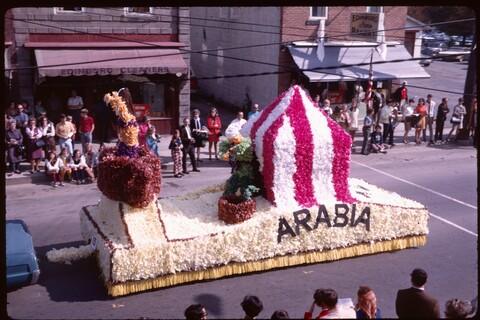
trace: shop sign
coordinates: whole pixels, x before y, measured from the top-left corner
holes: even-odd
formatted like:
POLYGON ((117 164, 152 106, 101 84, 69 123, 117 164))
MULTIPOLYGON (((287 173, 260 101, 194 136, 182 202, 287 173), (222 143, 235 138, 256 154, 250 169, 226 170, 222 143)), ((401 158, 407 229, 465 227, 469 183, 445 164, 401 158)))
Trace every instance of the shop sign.
POLYGON ((352 13, 351 20, 351 33, 353 33, 352 37, 370 41, 376 41, 379 22, 379 13, 352 13), (361 34, 355 34, 359 32, 361 34))
POLYGON ((165 74, 170 72, 168 67, 154 67, 132 67, 110 68, 83 68, 61 69, 61 76, 90 76, 97 75, 104 76, 108 75, 131 74, 165 74))

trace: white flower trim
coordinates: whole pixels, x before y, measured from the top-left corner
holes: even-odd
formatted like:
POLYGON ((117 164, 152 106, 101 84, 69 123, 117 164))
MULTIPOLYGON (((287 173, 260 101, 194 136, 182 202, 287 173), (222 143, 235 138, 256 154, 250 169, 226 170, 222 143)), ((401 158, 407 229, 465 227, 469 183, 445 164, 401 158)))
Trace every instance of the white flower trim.
MULTIPOLYGON (((264 198, 257 198, 257 211, 251 219, 237 225, 227 225, 218 219, 216 204, 221 192, 201 192, 188 196, 161 199, 161 216, 166 232, 157 217, 157 213, 149 209, 133 212, 125 205, 125 218, 133 243, 133 248, 127 248, 121 243, 114 243, 115 249, 111 258, 111 250, 104 244, 91 223, 82 217, 82 233, 87 241, 92 234, 97 238, 100 263, 104 276, 109 280, 109 265, 112 258, 112 280, 118 282, 151 278, 182 271, 199 270, 232 262, 256 261, 265 258, 314 250, 321 251, 327 249, 346 247, 360 243, 387 240, 407 236, 428 234, 428 212, 422 205, 357 180, 350 187, 367 195, 369 201, 357 203, 357 218, 364 206, 371 207, 370 229, 369 233, 361 223, 357 227, 329 228, 323 224, 311 232, 301 231, 297 237, 286 236, 277 244, 279 218, 284 217, 294 229, 293 212, 281 210, 272 206, 264 198), (397 206, 387 204, 399 201, 397 206)), ((108 224, 98 223, 102 214, 92 208, 89 212, 102 230, 112 230, 108 224)), ((334 204, 327 204, 326 207, 333 224, 334 204)), ((123 239, 125 228, 118 226, 116 239, 123 239)), ((311 208, 312 219, 316 218, 317 208, 311 208)), ((353 192, 354 197, 361 196, 353 192)))
POLYGON ((286 110, 290 104, 290 100, 291 100, 295 90, 291 89, 289 91, 282 99, 272 111, 268 116, 263 123, 258 129, 255 138, 255 151, 259 164, 259 171, 263 173, 263 166, 264 162, 263 155, 263 138, 266 130, 270 128, 274 121, 278 119, 282 114, 286 110))
POLYGON ((274 142, 274 153, 273 158, 274 168, 273 191, 275 198, 275 203, 278 208, 282 208, 286 210, 294 210, 299 207, 299 206, 294 197, 295 193, 295 185, 293 177, 297 169, 295 158, 296 143, 293 129, 291 126, 289 118, 285 115, 283 115, 283 125, 279 128, 277 138, 274 142))
POLYGON ((73 261, 81 260, 88 257, 94 253, 95 249, 90 245, 83 245, 79 247, 71 247, 59 249, 53 249, 47 252, 46 255, 47 259, 51 262, 58 263, 62 263, 69 264, 73 261))

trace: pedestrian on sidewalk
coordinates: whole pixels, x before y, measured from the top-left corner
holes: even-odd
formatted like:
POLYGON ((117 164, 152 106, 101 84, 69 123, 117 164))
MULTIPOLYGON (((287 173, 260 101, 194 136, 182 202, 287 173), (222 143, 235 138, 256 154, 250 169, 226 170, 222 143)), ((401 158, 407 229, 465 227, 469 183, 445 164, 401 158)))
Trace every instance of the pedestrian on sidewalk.
POLYGON ((383 127, 383 133, 382 140, 386 143, 388 138, 389 140, 389 144, 393 146, 393 119, 394 119, 392 102, 390 100, 389 103, 383 105, 381 109, 379 111, 379 123, 381 123, 383 127))
POLYGON ((370 134, 373 123, 373 119, 372 117, 373 113, 373 109, 368 109, 364 121, 362 129, 363 137, 362 149, 361 153, 364 155, 368 155, 370 151, 370 146, 368 146, 369 138, 370 138, 370 134))
POLYGON ((377 301, 376 296, 374 292, 370 287, 366 286, 360 286, 357 292, 357 297, 358 301, 355 307, 356 311, 356 319, 381 319, 381 312, 377 305, 377 301))
POLYGON ((43 138, 45 143, 44 150, 46 153, 51 152, 55 152, 56 150, 55 135, 55 127, 53 122, 49 120, 46 116, 42 116, 39 120, 40 124, 39 128, 42 130, 43 138))
POLYGON ((200 110, 198 109, 194 109, 192 113, 193 116, 191 120, 192 125, 193 129, 193 136, 195 140, 195 145, 194 145, 196 153, 196 158, 197 162, 202 162, 204 161, 200 159, 200 152, 201 148, 205 146, 205 138, 209 139, 208 138, 208 132, 204 129, 205 127, 202 122, 200 116, 200 110))
POLYGON ((60 148, 67 148, 68 151, 70 155, 73 155, 73 150, 72 137, 73 137, 75 133, 75 129, 72 123, 67 121, 66 122, 66 118, 65 114, 61 114, 60 117, 60 122, 56 125, 55 132, 59 140, 58 141, 60 148))
POLYGON ((470 111, 468 124, 469 134, 470 137, 475 138, 475 134, 477 122, 476 116, 477 118, 477 99, 478 98, 474 97, 471 105, 470 111))
POLYGON ((92 142, 93 134, 93 132, 95 129, 94 119, 90 116, 88 114, 88 109, 85 108, 81 110, 80 124, 79 126, 80 138, 82 146, 82 152, 86 154, 88 147, 92 142))
POLYGON ((255 103, 252 108, 252 110, 248 112, 247 116, 247 120, 249 120, 253 117, 257 116, 260 112, 259 109, 259 105, 256 103, 255 103))
POLYGON ((436 122, 435 135, 434 142, 440 141, 443 142, 443 136, 444 124, 447 118, 447 114, 449 113, 448 102, 448 100, 445 96, 442 100, 442 101, 438 107, 437 113, 436 116, 436 122))
POLYGON ((417 107, 415 109, 415 114, 418 115, 418 121, 416 125, 415 134, 415 138, 416 144, 421 144, 421 140, 420 137, 421 131, 425 129, 426 125, 427 109, 427 107, 423 98, 419 98, 417 107))
POLYGON ((8 123, 9 127, 6 133, 7 156, 8 162, 10 167, 10 171, 17 174, 21 173, 19 165, 22 159, 23 147, 23 137, 20 131, 16 127, 16 120, 12 119, 8 123))
POLYGON ((387 153, 386 149, 386 145, 384 144, 382 132, 382 128, 380 125, 376 125, 375 130, 371 135, 371 148, 374 152, 387 153))
POLYGON ((84 107, 84 105, 82 97, 77 95, 77 94, 76 90, 71 90, 71 95, 68 99, 67 103, 68 111, 68 115, 72 116, 72 120, 77 128, 80 124, 80 115, 81 111, 84 107))
POLYGON ((180 136, 180 130, 176 129, 169 145, 169 149, 171 150, 171 153, 173 164, 174 177, 179 178, 183 177, 182 170, 183 165, 182 158, 182 151, 183 147, 182 142, 180 136))
POLYGON ((52 187, 56 187, 58 185, 63 186, 63 177, 61 169, 62 161, 62 160, 58 158, 54 152, 49 152, 47 158, 45 162, 46 170, 47 175, 50 177, 52 187))
POLYGON ((139 145, 142 146, 147 146, 146 143, 146 139, 148 134, 148 130, 151 126, 149 117, 145 116, 142 116, 138 122, 138 137, 139 145))
POLYGON ((64 147, 65 148, 62 148, 60 153, 58 157, 61 161, 60 166, 60 172, 63 178, 63 181, 70 181, 72 178, 72 170, 70 166, 69 165, 71 161, 71 156, 68 151, 68 149, 64 147))
POLYGON ((182 159, 183 174, 189 174, 187 167, 187 155, 189 155, 190 159, 193 169, 192 171, 196 172, 200 172, 197 167, 197 162, 196 162, 194 149, 195 139, 193 138, 192 131, 190 127, 190 118, 186 117, 183 121, 183 125, 180 130, 180 136, 182 143, 183 147, 182 152, 183 152, 182 159))
POLYGON ((453 109, 453 113, 450 121, 452 125, 452 127, 447 137, 447 141, 450 141, 451 136, 454 131, 455 131, 455 140, 457 137, 459 129, 463 129, 463 123, 464 117, 466 113, 466 109, 464 105, 463 104, 463 98, 459 98, 458 103, 453 109))
POLYGON ((84 155, 82 155, 80 150, 76 149, 74 152, 70 162, 69 165, 72 170, 72 182, 76 182, 78 184, 84 184, 88 174, 87 171, 87 167, 86 161, 84 155))
POLYGON ((66 121, 70 123, 71 123, 72 127, 73 127, 74 133, 71 138, 72 144, 72 148, 74 151, 75 147, 75 142, 78 137, 77 132, 77 127, 75 123, 73 121, 73 117, 71 115, 67 115, 66 117, 66 121))
POLYGON ((157 157, 161 157, 160 156, 158 145, 159 141, 160 143, 160 139, 157 135, 156 132, 156 128, 152 126, 148 129, 147 133, 146 142, 147 147, 151 153, 157 156, 157 157))
POLYGON ((29 173, 40 172, 39 165, 41 160, 43 160, 45 156, 44 154, 43 147, 45 146, 45 142, 42 138, 43 136, 42 131, 36 124, 36 119, 32 117, 29 119, 27 128, 26 129, 26 134, 28 139, 27 148, 27 158, 31 164, 31 169, 29 173))
POLYGON ((426 285, 428 275, 423 269, 415 268, 411 274, 411 287, 407 289, 398 290, 395 304, 396 306, 396 313, 399 318, 438 319, 440 318, 440 309, 437 300, 425 292, 425 283, 426 285))
POLYGON ((359 110, 357 106, 357 102, 354 98, 352 101, 351 107, 349 110, 350 121, 349 130, 352 140, 352 146, 353 148, 355 135, 358 128, 358 118, 359 110))
POLYGON ((221 131, 222 124, 216 108, 213 107, 210 109, 210 113, 207 119, 207 126, 209 133, 208 132, 209 150, 209 160, 212 160, 212 144, 214 147, 214 151, 215 159, 218 160, 218 155, 217 146, 219 139, 221 131))
POLYGON ((425 142, 427 141, 426 136, 426 132, 428 127, 429 133, 429 144, 434 144, 433 128, 436 112, 436 102, 432 100, 432 94, 428 94, 426 102, 427 108, 426 124, 426 128, 422 130, 423 141, 425 142))
POLYGON ((404 118, 404 129, 403 142, 407 145, 409 141, 408 139, 408 135, 412 127, 416 126, 416 118, 414 115, 414 109, 415 111, 414 103, 415 103, 414 99, 410 99, 407 103, 400 107, 404 118))

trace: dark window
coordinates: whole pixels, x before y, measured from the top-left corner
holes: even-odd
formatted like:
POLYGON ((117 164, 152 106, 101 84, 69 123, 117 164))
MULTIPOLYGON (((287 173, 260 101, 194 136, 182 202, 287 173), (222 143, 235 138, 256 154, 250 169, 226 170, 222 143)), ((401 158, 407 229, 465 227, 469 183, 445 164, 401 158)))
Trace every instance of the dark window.
POLYGON ((82 7, 58 7, 58 11, 67 11, 80 12, 82 11, 82 7))
POLYGON ((311 7, 311 17, 314 18, 327 18, 327 7, 311 7))
POLYGON ((128 7, 127 10, 128 13, 136 13, 147 14, 151 13, 151 7, 128 7))

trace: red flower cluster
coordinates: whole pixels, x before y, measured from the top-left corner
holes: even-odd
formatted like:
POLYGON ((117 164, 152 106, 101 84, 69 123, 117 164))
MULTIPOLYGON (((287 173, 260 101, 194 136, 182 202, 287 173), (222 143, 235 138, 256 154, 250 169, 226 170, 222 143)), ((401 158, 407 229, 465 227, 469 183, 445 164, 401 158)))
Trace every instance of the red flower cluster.
POLYGON ((310 207, 316 204, 311 176, 313 169, 312 156, 314 153, 314 149, 313 136, 308 118, 307 119, 305 108, 303 104, 299 89, 296 89, 290 105, 286 111, 287 116, 291 119, 291 124, 296 140, 295 159, 297 167, 298 168, 293 177, 295 184, 295 198, 298 203, 306 207, 310 207))
POLYGON ((137 158, 132 158, 125 156, 116 156, 117 148, 105 148, 99 157, 98 174, 97 184, 101 192, 110 199, 124 202, 133 207, 142 208, 146 207, 151 202, 155 200, 161 189, 161 164, 160 159, 152 154, 144 147, 139 148, 137 158))
POLYGON ((251 218, 256 210, 256 203, 254 199, 245 200, 242 198, 235 196, 221 196, 218 202, 218 213, 219 219, 229 224, 234 224, 242 222, 247 220, 251 218))
POLYGON ((327 115, 327 121, 333 137, 334 155, 332 167, 333 182, 337 200, 347 203, 352 203, 357 201, 350 194, 348 179, 349 178, 350 160, 350 151, 352 143, 351 136, 345 132, 345 130, 327 115))

